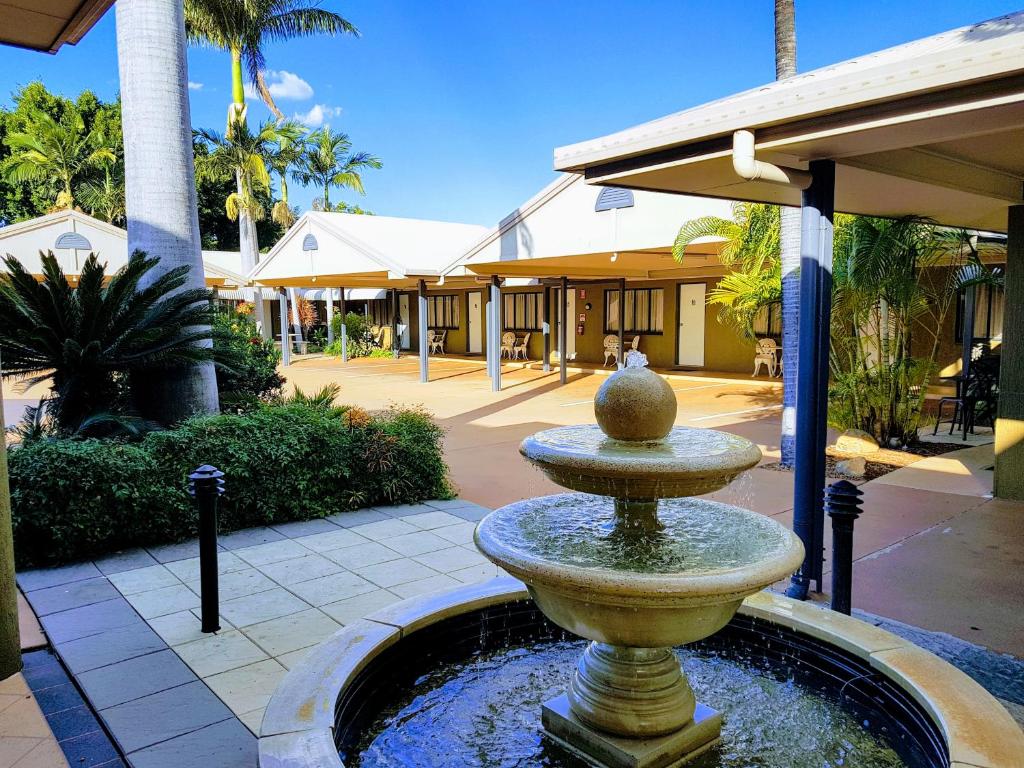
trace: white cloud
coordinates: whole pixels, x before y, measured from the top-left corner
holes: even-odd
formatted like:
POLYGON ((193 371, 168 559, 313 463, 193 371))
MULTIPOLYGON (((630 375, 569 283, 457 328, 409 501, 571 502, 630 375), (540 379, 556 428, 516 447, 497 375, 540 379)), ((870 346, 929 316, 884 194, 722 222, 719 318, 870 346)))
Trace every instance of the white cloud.
MULTIPOLYGON (((312 98, 314 91, 308 82, 292 72, 284 71, 267 70, 262 73, 270 95, 277 100, 291 100, 298 101, 312 98)), ((247 82, 244 87, 247 98, 254 99, 261 98, 255 84, 247 82)))
POLYGON ((188 89, 196 91, 203 89, 204 84, 200 82, 188 81, 188 89))
POLYGON ((325 121, 338 116, 342 113, 342 107, 333 107, 323 104, 314 104, 307 112, 294 114, 292 118, 311 128, 319 128, 325 121))

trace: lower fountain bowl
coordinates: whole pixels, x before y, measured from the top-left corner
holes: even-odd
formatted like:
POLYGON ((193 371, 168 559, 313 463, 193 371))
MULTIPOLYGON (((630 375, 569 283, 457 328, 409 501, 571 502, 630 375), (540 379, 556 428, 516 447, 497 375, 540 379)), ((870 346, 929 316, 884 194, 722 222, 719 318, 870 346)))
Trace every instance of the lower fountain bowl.
MULTIPOLYGON (((581 768, 586 764, 540 739, 540 704, 563 686, 582 648, 578 642, 567 642, 533 605, 521 582, 506 577, 404 601, 346 627, 316 647, 287 674, 272 697, 259 732, 259 766, 267 768, 371 768, 396 755, 373 748, 385 736, 374 731, 384 721, 392 726, 385 749, 400 748, 408 766, 548 765, 552 768, 581 768), (487 720, 486 702, 473 698, 472 681, 508 710, 509 733, 477 730, 460 731, 436 724, 444 718, 445 700, 473 723, 487 720), (394 713, 411 700, 419 703, 426 730, 394 713), (558 674, 555 687, 530 693, 538 678, 558 674), (538 642, 555 642, 555 655, 534 657, 538 642), (446 682, 440 668, 464 670, 463 681, 446 682), (514 676, 510 668, 526 664, 526 674, 514 676), (490 739, 490 753, 480 742, 490 739)), ((743 749, 761 749, 756 764, 781 768, 800 765, 832 730, 810 711, 812 725, 805 734, 779 725, 800 707, 787 697, 800 677, 809 676, 810 690, 834 698, 856 729, 859 724, 898 745, 900 765, 915 768, 945 768, 952 763, 991 768, 1019 768, 1024 748, 1024 734, 1003 707, 970 677, 908 641, 855 619, 764 591, 746 599, 730 624, 697 648, 730 647, 743 658, 777 671, 778 682, 737 691, 747 711, 764 712, 743 734, 734 732, 741 715, 724 706, 723 745, 696 760, 698 767, 744 765, 743 749)), ((713 655, 708 662, 692 661, 707 670, 722 666, 713 655)), ((845 765, 854 765, 853 755, 847 755, 845 765)), ((859 765, 882 765, 872 759, 859 765)))

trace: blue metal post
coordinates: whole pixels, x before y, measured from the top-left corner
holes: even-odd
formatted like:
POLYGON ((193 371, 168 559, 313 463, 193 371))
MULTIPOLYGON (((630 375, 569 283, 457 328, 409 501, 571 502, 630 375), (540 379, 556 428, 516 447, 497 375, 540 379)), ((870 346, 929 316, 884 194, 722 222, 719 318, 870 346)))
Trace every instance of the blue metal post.
POLYGON ((339 288, 340 294, 340 298, 339 311, 341 319, 340 327, 341 353, 341 360, 343 363, 348 361, 347 340, 347 326, 346 322, 347 308, 345 294, 345 287, 339 288))
POLYGON ((490 289, 492 309, 492 315, 494 319, 492 326, 492 334, 494 353, 493 357, 494 363, 492 382, 492 391, 497 392, 501 390, 501 352, 502 318, 501 295, 501 279, 497 276, 493 276, 490 289))
POLYGON ((426 383, 429 379, 429 365, 428 358, 429 352, 427 335, 428 321, 428 306, 425 280, 420 279, 418 283, 418 338, 420 383, 426 383))
POLYGON ((551 332, 551 290, 550 286, 544 286, 543 295, 543 372, 550 372, 551 332))
POLYGON ((815 580, 819 592, 821 585, 824 520, 823 506, 829 365, 835 166, 832 160, 817 160, 810 163, 812 183, 802 194, 799 361, 797 375, 797 426, 793 529, 805 546, 805 560, 792 578, 787 593, 791 598, 806 599, 811 580, 815 580))

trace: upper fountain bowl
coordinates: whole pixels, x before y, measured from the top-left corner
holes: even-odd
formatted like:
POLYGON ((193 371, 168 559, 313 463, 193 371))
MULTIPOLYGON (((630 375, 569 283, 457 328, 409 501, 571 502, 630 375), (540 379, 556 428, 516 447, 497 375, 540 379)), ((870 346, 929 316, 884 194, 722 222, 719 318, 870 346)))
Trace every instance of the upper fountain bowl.
POLYGON ((760 449, 746 438, 714 430, 674 427, 663 440, 646 441, 618 440, 608 436, 595 424, 552 428, 527 437, 520 446, 520 453, 560 486, 581 492, 629 500, 642 500, 691 496, 713 492, 727 485, 739 474, 757 464, 761 457, 760 449))

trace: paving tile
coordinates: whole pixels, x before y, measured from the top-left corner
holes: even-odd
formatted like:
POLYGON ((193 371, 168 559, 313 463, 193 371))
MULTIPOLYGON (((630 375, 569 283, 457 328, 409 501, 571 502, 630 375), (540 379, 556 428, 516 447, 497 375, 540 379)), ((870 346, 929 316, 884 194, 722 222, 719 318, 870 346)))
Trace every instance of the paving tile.
POLYGON ((30 665, 25 663, 21 674, 32 690, 36 690, 68 682, 68 677, 60 663, 55 657, 51 656, 49 662, 45 664, 30 665))
POLYGON ((32 691, 42 712, 46 716, 68 709, 83 706, 85 703, 76 687, 70 682, 34 691, 32 691))
POLYGON ((424 503, 428 506, 445 511, 468 507, 477 507, 479 506, 467 500, 459 498, 445 500, 429 500, 424 503))
POLYGON ((490 562, 479 553, 460 546, 455 546, 417 556, 414 560, 442 573, 447 573, 471 566, 486 564, 490 562))
POLYGON ((363 509, 355 511, 340 513, 327 517, 326 519, 344 528, 348 528, 378 521, 389 519, 388 515, 373 509, 363 509))
POLYGON ((46 719, 57 741, 62 741, 89 733, 101 730, 101 727, 92 710, 87 704, 47 715, 46 719))
MULTIPOLYGON (((290 670, 299 663, 313 650, 313 646, 310 646, 278 656, 275 659, 287 669, 290 670)), ((242 719, 245 719, 243 715, 242 719)), ((262 709, 261 714, 262 717, 262 709)))
POLYGON ((237 717, 252 733, 258 737, 260 728, 266 709, 261 708, 250 712, 241 714, 237 717))
POLYGON ((104 731, 94 731, 63 741, 60 745, 70 765, 76 768, 96 768, 107 765, 112 761, 119 759, 119 754, 104 731))
POLYGON ((221 613, 236 627, 241 627, 296 613, 309 608, 308 604, 298 598, 283 588, 276 588, 268 591, 223 602, 221 606, 221 613))
POLYGON ((375 510, 381 512, 390 517, 398 518, 425 513, 433 509, 425 504, 404 504, 402 505, 380 506, 373 507, 375 510))
MULTIPOLYGON (((277 584, 261 572, 251 567, 218 575, 218 582, 219 600, 222 602, 240 597, 265 591, 275 588, 277 584)), ((188 588, 198 596, 201 596, 201 582, 197 580, 187 583, 188 588)))
POLYGON ((356 573, 381 587, 387 588, 395 585, 438 575, 437 571, 412 560, 398 560, 391 562, 387 562, 355 569, 356 573))
POLYGON ((126 596, 180 584, 180 580, 169 570, 163 565, 157 564, 151 566, 112 574, 107 577, 110 581, 122 594, 126 596))
POLYGON ((282 538, 282 540, 234 550, 235 554, 252 566, 260 566, 293 558, 309 555, 309 550, 295 541, 282 538))
POLYGON ((436 575, 436 576, 396 585, 390 589, 402 597, 407 598, 459 585, 462 583, 451 577, 446 575, 436 575))
MULTIPOLYGON (((203 638, 209 636, 201 631, 201 621, 197 611, 181 611, 149 620, 149 625, 168 645, 173 646, 203 638)), ((221 631, 231 630, 232 624, 222 615, 220 619, 221 631)))
POLYGON ((49 614, 84 606, 118 597, 119 593, 103 576, 41 589, 27 593, 27 598, 37 616, 41 617, 49 614))
POLYGON ((230 719, 157 744, 130 754, 129 758, 134 768, 183 768, 194 766, 214 768, 253 768, 257 763, 257 739, 239 720, 230 719))
POLYGON ((165 641, 144 622, 135 624, 61 644, 60 649, 61 658, 73 674, 77 674, 118 662, 161 650, 167 647, 165 641))
POLYGON ((205 682, 233 712, 239 713, 252 711, 266 706, 280 681, 286 672, 285 668, 274 660, 270 659, 205 678, 205 682))
POLYGON ((315 552, 324 552, 368 543, 368 540, 351 530, 340 528, 332 525, 332 531, 302 537, 299 541, 303 546, 315 552))
POLYGON ((238 630, 231 630, 205 636, 201 639, 176 646, 175 651, 188 666, 201 678, 247 665, 268 658, 268 655, 238 630))
POLYGON ((347 569, 399 559, 401 555, 380 543, 368 541, 361 545, 321 553, 328 558, 347 569))
POLYGON ((168 649, 86 672, 77 676, 78 682, 88 697, 91 704, 99 710, 194 681, 195 676, 174 651, 168 649))
POLYGON ((261 527, 242 530, 219 536, 218 543, 227 550, 234 550, 256 546, 286 539, 283 535, 267 527, 261 527))
POLYGON ((51 642, 57 644, 141 622, 139 615, 123 597, 106 601, 49 615, 42 618, 41 623, 51 642))
POLYGON ((92 563, 86 562, 51 568, 33 570, 17 573, 17 582, 24 592, 28 592, 90 578, 101 577, 102 573, 92 563))
POLYGON ((19 588, 16 593, 17 613, 18 617, 20 646, 22 653, 35 649, 45 648, 48 643, 36 616, 23 593, 19 588))
POLYGON ((322 606, 321 610, 342 624, 350 624, 403 599, 388 590, 378 590, 322 606))
POLYGON ((473 543, 473 535, 477 524, 466 521, 460 521, 459 523, 435 529, 430 532, 454 544, 469 544, 473 543))
POLYGON ((22 758, 30 752, 40 743, 38 739, 31 737, 8 737, 0 740, 0 765, 7 766, 14 766, 16 762, 22 758))
POLYGON ((30 695, 23 695, 0 712, 0 739, 15 736, 21 736, 51 739, 51 731, 34 698, 30 695))
POLYGON ((271 525, 270 528, 288 538, 296 538, 305 537, 316 534, 329 532, 337 530, 338 526, 332 522, 326 519, 312 519, 314 520, 298 521, 271 525))
MULTIPOLYGON (((153 694, 128 703, 101 710, 100 715, 124 751, 129 753, 231 718, 231 711, 200 681, 196 680, 191 683, 153 694)), ((195 765, 182 760, 181 766, 195 765)))
POLYGON ((407 557, 446 548, 451 546, 451 542, 426 531, 419 531, 402 535, 387 539, 387 547, 392 549, 407 557))
POLYGON ((340 624, 318 610, 312 609, 276 619, 245 627, 244 631, 247 637, 272 656, 275 657, 317 644, 340 629, 340 624))
POLYGON ((419 529, 397 518, 389 518, 388 519, 357 526, 351 528, 358 534, 372 540, 380 541, 418 531, 419 529))
POLYGON ((492 511, 488 508, 480 506, 473 506, 471 507, 462 507, 455 509, 450 509, 449 513, 463 520, 473 522, 478 522, 492 511))
POLYGON ((200 598, 183 584, 174 585, 126 596, 125 598, 143 618, 148 619, 200 606, 200 598))
POLYGON ((168 563, 198 557, 199 547, 197 537, 186 541, 146 548, 151 556, 160 563, 168 563))
POLYGON ((137 548, 115 553, 94 562, 97 568, 105 575, 109 575, 123 571, 134 570, 159 564, 145 549, 137 548))
POLYGON ((338 564, 318 554, 311 554, 307 551, 306 556, 270 563, 260 566, 262 572, 279 584, 286 586, 339 572, 341 568, 338 564))
POLYGON ((498 568, 490 562, 453 571, 447 574, 463 583, 470 584, 488 580, 498 576, 498 568))
POLYGON ((48 738, 39 742, 32 750, 25 755, 15 764, 13 768, 64 768, 68 765, 61 747, 54 741, 48 738))
POLYGON ((296 584, 289 585, 287 589, 314 607, 377 589, 375 585, 354 573, 346 571, 340 571, 336 573, 296 584))
MULTIPOLYGON (((197 556, 168 563, 165 567, 183 582, 199 581, 200 577, 200 561, 197 556)), ((218 574, 224 574, 249 568, 249 564, 239 558, 232 552, 223 550, 218 552, 218 574)))
POLYGON ((428 530, 456 524, 463 522, 461 519, 443 511, 431 511, 402 518, 404 522, 409 523, 423 530, 428 530))

